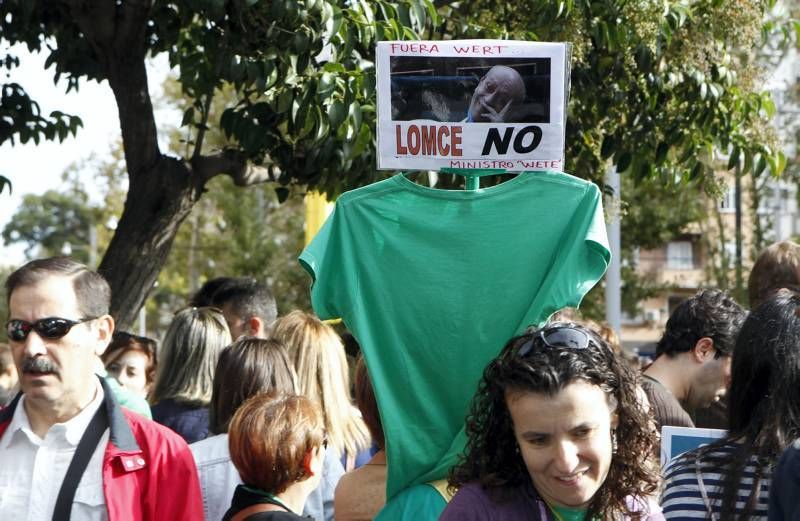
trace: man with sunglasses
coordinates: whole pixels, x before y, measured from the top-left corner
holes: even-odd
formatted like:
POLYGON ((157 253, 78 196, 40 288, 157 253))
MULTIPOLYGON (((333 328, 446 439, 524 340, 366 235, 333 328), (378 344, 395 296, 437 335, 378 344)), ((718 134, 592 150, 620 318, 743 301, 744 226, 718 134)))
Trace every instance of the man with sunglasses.
POLYGON ((19 373, 20 392, 7 408, 0 410, 0 519, 37 520, 112 520, 201 519, 203 510, 196 471, 190 451, 181 438, 167 429, 121 407, 106 383, 94 373, 95 360, 106 348, 114 329, 114 321, 109 314, 110 288, 101 276, 71 259, 62 257, 32 261, 11 274, 6 281, 9 316, 5 326, 15 364, 19 373))
POLYGON ((668 320, 664 334, 657 345, 655 361, 644 371, 642 385, 650 401, 659 430, 665 425, 688 427, 696 427, 691 415, 699 408, 707 406, 724 394, 730 377, 731 357, 737 336, 746 316, 746 311, 725 292, 714 289, 701 291, 678 306, 668 320))

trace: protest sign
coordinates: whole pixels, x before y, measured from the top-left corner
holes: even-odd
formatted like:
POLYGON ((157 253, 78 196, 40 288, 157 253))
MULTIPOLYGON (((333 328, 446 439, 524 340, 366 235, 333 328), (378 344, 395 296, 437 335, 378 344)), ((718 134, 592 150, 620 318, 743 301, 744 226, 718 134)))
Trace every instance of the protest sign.
POLYGON ((568 94, 570 45, 566 43, 527 42, 496 40, 458 40, 454 41, 394 41, 378 43, 376 57, 378 100, 378 169, 437 170, 442 168, 526 170, 563 170, 566 106, 568 94))
POLYGON ((661 436, 661 465, 663 467, 673 459, 683 453, 696 448, 703 444, 711 443, 725 436, 728 431, 721 429, 695 428, 671 426, 663 426, 661 436))

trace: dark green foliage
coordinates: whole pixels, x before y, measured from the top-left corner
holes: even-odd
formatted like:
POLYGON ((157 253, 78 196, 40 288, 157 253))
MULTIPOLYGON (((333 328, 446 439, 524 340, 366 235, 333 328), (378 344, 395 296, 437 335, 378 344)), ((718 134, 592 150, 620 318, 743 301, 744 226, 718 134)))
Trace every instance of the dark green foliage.
MULTIPOLYGON (((714 150, 732 154, 730 167, 741 162, 745 172, 759 173, 768 167, 773 174, 780 174, 786 161, 774 145, 774 138, 763 130, 774 109, 768 94, 755 85, 751 48, 760 43, 764 14, 775 2, 751 0, 732 4, 718 1, 678 2, 631 2, 623 0, 544 1, 502 2, 495 0, 474 0, 448 3, 441 8, 448 36, 506 38, 574 42, 567 135, 566 170, 601 183, 609 158, 624 173, 638 180, 654 177, 682 180, 714 176, 714 150)), ((780 30, 773 20, 767 33, 780 30)))
POLYGON ((25 244, 25 254, 30 258, 37 255, 46 256, 63 254, 66 247, 75 259, 85 263, 89 261, 90 228, 95 226, 98 212, 88 204, 86 194, 75 192, 63 193, 50 189, 42 195, 26 195, 10 222, 6 224, 2 232, 3 239, 6 244, 21 243, 25 244))
MULTIPOLYGON (((128 325, 163 267, 177 231, 214 177, 227 173, 238 187, 273 180, 288 188, 275 190, 278 200, 288 198, 290 185, 307 186, 334 194, 378 180, 382 174, 375 170, 375 41, 390 39, 488 37, 574 42, 571 98, 568 110, 566 171, 600 183, 610 159, 632 180, 663 179, 665 186, 694 179, 699 183, 713 174, 715 153, 732 154, 730 166, 741 165, 743 173, 781 172, 786 162, 763 127, 775 106, 761 91, 746 52, 762 37, 762 17, 773 1, 634 2, 619 0, 518 1, 468 0, 462 2, 335 0, 117 0, 3 0, 0 4, 0 42, 44 53, 56 79, 65 78, 68 92, 87 80, 108 80, 118 105, 129 185, 126 206, 100 268, 109 279, 115 296, 111 306, 122 327, 128 325), (162 154, 146 82, 145 57, 167 52, 188 103, 183 109, 184 148, 181 159, 162 154), (221 93, 226 93, 223 110, 211 110, 221 93), (212 134, 222 135, 219 147, 207 146, 212 134)), ((81 120, 58 112, 42 117, 34 100, 13 83, 3 84, 0 102, 0 142, 62 138, 76 132, 81 120)), ((0 66, 10 70, 17 65, 16 57, 0 55, 0 66)), ((0 176, 0 192, 9 181, 0 176)), ((781 29, 776 24, 763 33, 781 29)))

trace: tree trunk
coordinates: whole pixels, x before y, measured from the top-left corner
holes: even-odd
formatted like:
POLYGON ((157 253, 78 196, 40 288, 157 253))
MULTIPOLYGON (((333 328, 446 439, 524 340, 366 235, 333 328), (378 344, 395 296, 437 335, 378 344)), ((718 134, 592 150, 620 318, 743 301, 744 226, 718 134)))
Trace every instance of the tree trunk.
POLYGON ((217 175, 224 173, 232 176, 236 184, 241 186, 269 180, 269 170, 249 165, 241 153, 225 152, 203 157, 199 152, 186 161, 161 154, 158 144, 158 134, 149 92, 145 64, 147 23, 152 1, 124 2, 119 5, 102 0, 63 0, 63 4, 80 28, 101 63, 117 104, 129 183, 128 195, 117 228, 98 269, 107 278, 112 290, 111 311, 119 329, 129 329, 166 261, 179 227, 201 196, 207 181, 217 175))
POLYGON ((129 329, 137 317, 137 313, 156 281, 159 273, 166 261, 179 226, 188 215, 202 192, 202 187, 196 186, 190 168, 180 160, 162 156, 153 170, 142 176, 135 183, 132 177, 124 210, 113 237, 99 267, 99 271, 109 282, 112 292, 111 313, 116 320, 118 329, 129 329))

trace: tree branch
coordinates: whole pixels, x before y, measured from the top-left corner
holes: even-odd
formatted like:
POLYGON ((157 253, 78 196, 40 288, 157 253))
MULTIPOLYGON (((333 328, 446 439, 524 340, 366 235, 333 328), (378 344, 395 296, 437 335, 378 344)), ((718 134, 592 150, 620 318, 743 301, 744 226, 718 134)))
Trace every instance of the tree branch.
POLYGON ((101 1, 88 2, 77 0, 64 0, 63 3, 67 8, 70 15, 99 56, 107 59, 107 49, 111 47, 114 39, 116 22, 115 17, 116 6, 114 2, 101 1))
POLYGON ((213 98, 213 88, 212 91, 207 93, 203 102, 204 108, 196 139, 194 151, 192 155, 192 159, 200 157, 202 151, 202 147, 206 131, 213 98))
POLYGON ((276 166, 257 166, 246 160, 242 154, 232 150, 227 150, 217 154, 194 157, 191 160, 192 169, 199 182, 204 183, 216 176, 222 174, 229 175, 237 186, 243 187, 266 182, 276 181, 280 171, 276 166))
POLYGON ((132 182, 141 174, 152 171, 161 156, 157 140, 157 131, 148 87, 145 63, 146 49, 146 27, 152 0, 124 0, 118 8, 115 2, 107 0, 62 0, 80 30, 89 42, 103 67, 117 104, 128 172, 132 182))

